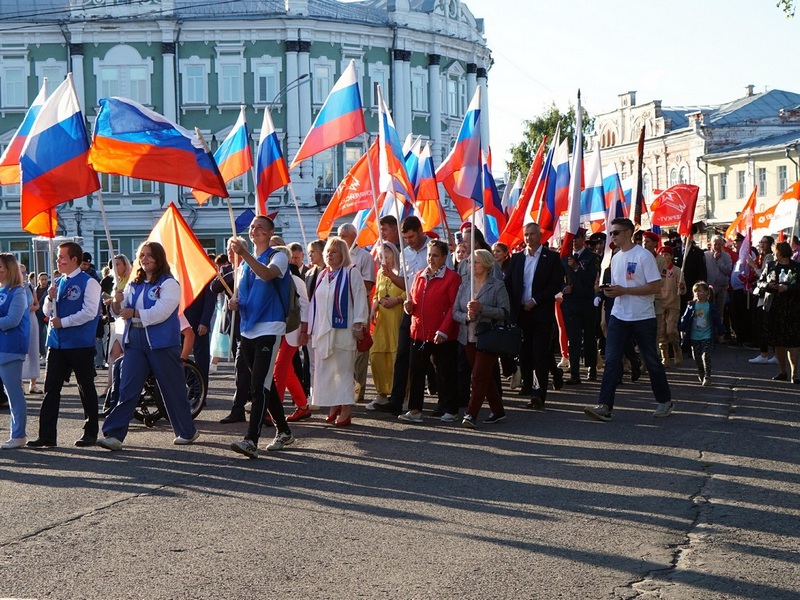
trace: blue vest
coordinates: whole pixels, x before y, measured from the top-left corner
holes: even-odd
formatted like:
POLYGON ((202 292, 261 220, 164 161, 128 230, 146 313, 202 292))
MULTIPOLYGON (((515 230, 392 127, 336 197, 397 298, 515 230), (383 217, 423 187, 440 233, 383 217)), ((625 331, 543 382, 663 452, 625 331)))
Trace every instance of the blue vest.
MULTIPOLYGON (((56 349, 94 348, 100 309, 99 302, 94 318, 81 325, 57 329, 50 326, 48 330, 47 346, 56 349)), ((63 318, 79 313, 83 308, 86 286, 92 279, 88 274, 82 272, 70 279, 62 275, 57 281, 56 309, 58 318, 63 318)))
MULTIPOLYGON (((177 307, 170 316, 162 322, 145 327, 145 332, 151 349, 161 349, 181 345, 180 325, 177 307)), ((139 296, 142 296, 144 308, 149 309, 155 305, 158 298, 158 292, 165 281, 174 277, 164 274, 154 283, 145 282, 138 284, 134 283, 130 284, 133 294, 132 308, 134 307, 139 296)), ((126 332, 125 339, 127 339, 127 330, 130 326, 130 319, 126 324, 126 332)))
POLYGON ((27 295, 26 288, 20 286, 9 291, 6 287, 0 288, 0 318, 7 316, 12 300, 16 295, 21 293, 25 295, 25 303, 26 309, 19 324, 14 327, 4 330, 0 330, 0 353, 5 353, 21 355, 26 355, 28 350, 29 337, 30 331, 30 313, 27 309, 30 306, 27 295))
MULTIPOLYGON (((257 323, 272 322, 285 322, 289 305, 289 280, 291 273, 288 268, 282 278, 265 281, 257 277, 249 265, 245 264, 243 268, 243 274, 238 288, 239 308, 242 331, 250 331, 257 323), (282 297, 278 297, 277 293, 279 289, 282 297)), ((258 262, 268 265, 270 257, 276 250, 269 248, 257 258, 258 262)))

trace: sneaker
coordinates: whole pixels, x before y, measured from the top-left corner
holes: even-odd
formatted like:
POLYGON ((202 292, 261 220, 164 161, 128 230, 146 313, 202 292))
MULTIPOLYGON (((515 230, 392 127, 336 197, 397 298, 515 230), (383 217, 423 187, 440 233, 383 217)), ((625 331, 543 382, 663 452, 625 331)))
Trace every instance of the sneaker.
POLYGON ((173 441, 173 445, 189 445, 198 439, 199 435, 199 431, 196 430, 194 434, 190 438, 186 438, 179 436, 175 437, 173 441))
POLYGON ((770 359, 763 355, 759 354, 759 355, 749 360, 748 362, 752 364, 768 364, 770 363, 770 359))
POLYGON ((0 446, 0 448, 5 449, 15 449, 19 448, 24 447, 27 441, 26 436, 21 438, 11 438, 6 442, 0 446))
POLYGON ((475 419, 472 415, 466 414, 462 421, 462 427, 469 429, 476 429, 475 419))
POLYGON ((601 421, 606 422, 611 420, 611 410, 608 405, 603 404, 599 404, 595 406, 588 406, 584 408, 584 413, 591 418, 601 421))
POLYGON ((500 422, 505 420, 506 416, 504 413, 500 414, 491 413, 487 418, 482 421, 486 424, 491 424, 500 422))
POLYGON ((209 366, 209 374, 213 374, 217 372, 218 368, 218 365, 213 363, 210 363, 209 366))
POLYGON ((114 451, 118 451, 122 449, 122 443, 119 439, 112 437, 104 437, 97 440, 96 445, 109 450, 114 451))
POLYGON ((672 413, 674 406, 675 402, 669 401, 671 402, 658 403, 657 407, 653 414, 653 418, 659 418, 668 417, 672 413))
POLYGON ((440 421, 443 422, 450 423, 455 422, 458 418, 458 414, 448 413, 446 412, 440 417, 440 421))
POLYGON ((408 411, 398 416, 398 419, 405 422, 416 423, 423 423, 423 417, 421 412, 415 413, 408 411))
POLYGON ((511 377, 510 384, 510 389, 514 390, 520 387, 521 383, 521 370, 518 366, 517 369, 511 377))
POLYGON ((702 386, 706 387, 711 385, 710 377, 707 376, 703 378, 701 384, 702 386))
POLYGON ((244 455, 250 458, 257 458, 258 454, 258 450, 256 444, 252 441, 248 439, 243 439, 243 440, 236 442, 231 443, 230 448, 233 451, 244 455))
POLYGON ((275 451, 284 449, 287 446, 293 443, 295 440, 290 432, 278 432, 275 437, 272 443, 265 448, 269 451, 275 451))
POLYGON ((310 410, 306 407, 297 407, 293 413, 285 418, 289 422, 294 422, 310 418, 312 416, 310 410))
POLYGON ((570 362, 568 358, 564 357, 563 356, 557 365, 560 368, 569 368, 570 366, 570 362))
POLYGON ((773 356, 767 360, 768 364, 778 364, 778 360, 776 356, 773 356))
POLYGON ((384 405, 389 403, 389 400, 385 398, 379 398, 368 403, 365 407, 366 410, 374 411, 378 411, 378 406, 384 405))

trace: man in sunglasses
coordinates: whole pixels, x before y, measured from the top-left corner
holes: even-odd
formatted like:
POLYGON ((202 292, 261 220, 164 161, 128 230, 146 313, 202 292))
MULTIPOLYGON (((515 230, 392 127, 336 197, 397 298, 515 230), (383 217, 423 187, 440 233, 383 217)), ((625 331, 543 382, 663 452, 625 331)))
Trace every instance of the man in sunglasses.
POLYGON ((584 411, 587 416, 600 421, 610 421, 613 408, 615 391, 621 374, 623 350, 626 343, 632 338, 638 346, 649 375, 653 392, 658 404, 653 416, 657 418, 670 416, 674 406, 664 367, 659 358, 657 348, 657 324, 654 306, 654 295, 661 292, 661 276, 653 253, 633 243, 634 225, 628 218, 613 219, 609 233, 619 250, 611 260, 611 283, 602 288, 604 295, 615 300, 607 328, 605 367, 597 406, 585 406, 584 411))

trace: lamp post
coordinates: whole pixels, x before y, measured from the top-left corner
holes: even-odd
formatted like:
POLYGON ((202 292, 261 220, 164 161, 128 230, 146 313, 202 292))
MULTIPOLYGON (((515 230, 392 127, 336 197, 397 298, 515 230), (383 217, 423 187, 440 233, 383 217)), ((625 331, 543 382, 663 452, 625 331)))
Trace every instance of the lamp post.
POLYGON ((284 93, 299 86, 304 84, 307 80, 310 81, 311 77, 311 73, 304 73, 292 81, 287 83, 284 87, 279 90, 273 98, 268 105, 270 109, 284 93))
POLYGON ((74 216, 76 224, 77 237, 82 237, 82 230, 81 226, 82 218, 82 207, 76 207, 74 216))

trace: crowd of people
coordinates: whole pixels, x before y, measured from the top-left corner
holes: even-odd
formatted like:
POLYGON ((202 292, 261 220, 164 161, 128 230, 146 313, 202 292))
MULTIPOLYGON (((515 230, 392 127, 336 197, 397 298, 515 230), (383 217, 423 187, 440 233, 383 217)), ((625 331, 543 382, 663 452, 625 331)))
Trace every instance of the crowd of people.
POLYGON ((416 424, 424 422, 425 391, 437 398, 427 417, 471 429, 504 421, 503 379, 537 411, 545 410, 549 390, 596 381, 602 368, 597 401, 583 408, 588 418, 611 421, 616 390, 627 374, 635 382, 646 371, 656 403, 653 418, 669 417, 675 406, 666 371, 682 365, 684 349, 694 358, 699 385, 712 385, 714 344, 735 344, 759 350, 750 363, 777 364, 776 380, 800 384, 800 243, 762 238, 753 253, 740 250, 746 239, 739 234, 730 246, 719 234, 703 249, 698 239, 638 230, 628 218, 614 219, 607 234, 578 231, 568 253, 549 248, 537 223, 525 225, 523 246, 513 251, 501 243, 488 246, 481 231, 466 222, 451 245, 425 233, 418 217, 380 219, 380 241, 371 252, 356 246, 357 229, 343 224, 333 237, 308 244, 284 243, 267 216, 254 217, 246 238, 232 238, 225 251, 214 258, 220 275, 182 313, 179 308, 181 293, 160 244, 146 241, 137 249, 135 270, 126 256, 116 255, 100 277, 79 245, 69 241, 58 247, 58 271, 51 283, 46 273, 28 276, 12 254, 0 254, 0 376, 10 410, 10 436, 3 449, 55 447, 63 382, 74 376, 84 410, 83 434, 74 444, 121 450, 146 377, 153 372, 178 446, 192 444, 198 437, 183 382, 182 360, 191 355, 207 384, 219 361, 233 359, 235 389, 224 424, 246 423, 246 433, 229 448, 247 457, 257 457, 264 426, 275 433, 266 450, 281 450, 295 441, 290 425, 313 417, 314 408, 326 408, 325 421, 336 428, 352 425, 354 404, 416 424), (118 371, 117 392, 103 409, 102 429, 95 381, 97 370, 113 364, 118 371), (29 395, 39 394, 40 360, 46 367, 37 438, 27 440, 25 382, 29 395), (508 323, 520 344, 500 349, 486 342, 508 323), (295 408, 289 415, 283 410, 286 390, 295 408), (367 389, 370 368, 375 392, 367 389))

